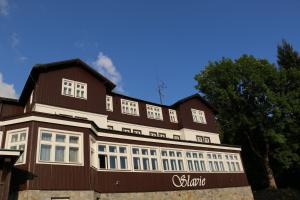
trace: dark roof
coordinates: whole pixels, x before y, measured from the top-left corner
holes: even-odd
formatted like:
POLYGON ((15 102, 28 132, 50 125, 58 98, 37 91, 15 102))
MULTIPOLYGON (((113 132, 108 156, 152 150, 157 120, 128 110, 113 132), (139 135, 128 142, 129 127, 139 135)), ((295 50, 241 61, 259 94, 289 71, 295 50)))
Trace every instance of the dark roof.
POLYGON ((74 59, 66 60, 63 61, 55 62, 44 64, 37 64, 33 67, 27 80, 21 95, 19 101, 24 104, 29 97, 31 92, 40 73, 49 71, 63 68, 72 67, 76 64, 81 67, 88 71, 98 79, 104 82, 104 85, 111 91, 114 87, 115 89, 115 84, 99 73, 94 69, 84 62, 78 58, 74 59))
POLYGON ((172 105, 170 106, 175 107, 176 107, 181 104, 191 99, 197 98, 201 100, 204 104, 213 110, 213 112, 217 113, 217 109, 214 107, 209 103, 202 97, 201 98, 200 94, 196 93, 192 95, 184 98, 180 100, 179 100, 172 105))
POLYGON ((18 99, 7 98, 5 97, 0 97, 0 102, 11 104, 18 104, 19 103, 18 99))

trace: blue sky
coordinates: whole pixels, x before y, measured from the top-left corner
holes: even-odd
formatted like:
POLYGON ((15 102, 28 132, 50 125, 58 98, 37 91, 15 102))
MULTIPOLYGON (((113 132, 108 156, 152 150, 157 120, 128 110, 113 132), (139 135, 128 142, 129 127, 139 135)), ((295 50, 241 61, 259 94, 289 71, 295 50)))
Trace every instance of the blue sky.
POLYGON ((201 71, 209 61, 218 60, 223 57, 236 58, 243 54, 251 54, 260 58, 267 58, 272 62, 276 62, 276 45, 284 38, 293 44, 294 48, 300 51, 300 1, 294 0, 279 1, 275 0, 258 1, 224 0, 150 0, 93 0, 85 1, 75 0, 27 1, 15 0, 0 0, 0 96, 17 97, 21 92, 31 69, 34 64, 50 62, 73 58, 80 58, 116 82, 119 90, 128 95, 152 101, 159 102, 157 87, 159 81, 164 81, 166 85, 164 103, 171 104, 179 99, 197 92, 194 88, 196 84, 193 78, 195 74, 201 71))

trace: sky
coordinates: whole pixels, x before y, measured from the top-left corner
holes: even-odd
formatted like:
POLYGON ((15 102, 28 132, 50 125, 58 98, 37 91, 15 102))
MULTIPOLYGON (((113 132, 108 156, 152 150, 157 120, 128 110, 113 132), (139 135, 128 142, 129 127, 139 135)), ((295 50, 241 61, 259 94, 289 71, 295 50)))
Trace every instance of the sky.
POLYGON ((217 61, 224 57, 235 59, 244 54, 250 54, 260 58, 267 58, 271 63, 276 63, 276 48, 282 39, 288 40, 296 50, 300 50, 300 1, 296 0, 185 0, 58 0, 45 1, 34 0, 0 0, 0 96, 18 98, 21 93, 33 65, 58 61, 75 58, 80 58, 118 85, 115 91, 134 97, 159 103, 158 85, 164 83, 163 98, 163 103, 169 105, 182 98, 196 93, 194 76, 203 70, 209 61, 217 61))

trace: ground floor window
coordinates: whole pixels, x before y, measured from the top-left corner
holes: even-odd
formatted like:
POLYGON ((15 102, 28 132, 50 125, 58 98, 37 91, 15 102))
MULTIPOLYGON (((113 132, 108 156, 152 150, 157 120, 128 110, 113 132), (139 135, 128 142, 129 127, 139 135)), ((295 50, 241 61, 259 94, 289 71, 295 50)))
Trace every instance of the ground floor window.
POLYGON ((83 164, 83 138, 82 133, 78 133, 60 130, 48 129, 43 128, 39 130, 38 145, 38 162, 45 163, 50 163, 73 164, 83 164))
POLYGON ((117 170, 128 170, 129 168, 128 155, 128 147, 126 146, 117 145, 109 144, 99 144, 98 147, 98 155, 99 169, 106 170, 104 169, 117 170))

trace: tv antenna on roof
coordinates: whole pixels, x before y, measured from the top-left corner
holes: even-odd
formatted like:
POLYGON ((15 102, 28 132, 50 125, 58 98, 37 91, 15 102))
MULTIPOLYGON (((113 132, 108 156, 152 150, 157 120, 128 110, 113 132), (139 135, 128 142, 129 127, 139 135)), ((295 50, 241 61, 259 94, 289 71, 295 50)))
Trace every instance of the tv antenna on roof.
POLYGON ((160 99, 160 104, 163 104, 163 98, 165 97, 164 90, 167 88, 164 82, 162 81, 161 80, 158 84, 158 92, 160 99))

